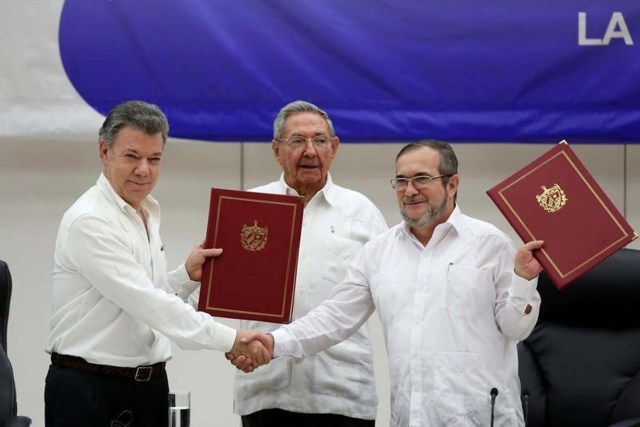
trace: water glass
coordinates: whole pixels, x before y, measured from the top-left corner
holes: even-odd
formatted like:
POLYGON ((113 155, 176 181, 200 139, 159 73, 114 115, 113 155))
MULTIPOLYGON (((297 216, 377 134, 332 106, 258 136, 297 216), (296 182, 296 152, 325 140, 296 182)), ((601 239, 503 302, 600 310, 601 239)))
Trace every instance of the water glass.
POLYGON ((186 391, 171 391, 169 394, 169 427, 190 427, 190 392, 186 391))

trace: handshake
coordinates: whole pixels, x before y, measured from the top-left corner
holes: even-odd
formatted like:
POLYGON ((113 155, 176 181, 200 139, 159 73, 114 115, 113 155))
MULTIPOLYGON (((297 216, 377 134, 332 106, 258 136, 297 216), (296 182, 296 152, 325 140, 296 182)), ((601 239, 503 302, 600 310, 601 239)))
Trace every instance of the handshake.
POLYGON ((246 373, 252 372, 257 368, 270 362, 273 356, 274 344, 274 339, 272 335, 256 331, 244 330, 238 330, 234 344, 230 351, 225 353, 225 357, 237 368, 246 373))

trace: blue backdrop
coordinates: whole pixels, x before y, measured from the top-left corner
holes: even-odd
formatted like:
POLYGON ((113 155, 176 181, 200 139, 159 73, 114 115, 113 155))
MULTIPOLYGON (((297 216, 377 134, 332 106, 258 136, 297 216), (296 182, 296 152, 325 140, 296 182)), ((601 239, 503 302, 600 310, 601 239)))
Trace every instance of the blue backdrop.
POLYGON ((640 142, 640 21, 640 3, 636 0, 516 0, 179 0, 66 0, 62 12, 59 34, 61 58, 68 77, 85 101, 104 115, 116 102, 136 98, 158 103, 170 118, 172 136, 217 141, 269 141, 276 110, 295 98, 312 101, 329 112, 343 141, 401 141, 427 137, 453 141, 549 142, 567 138, 570 142, 640 142))

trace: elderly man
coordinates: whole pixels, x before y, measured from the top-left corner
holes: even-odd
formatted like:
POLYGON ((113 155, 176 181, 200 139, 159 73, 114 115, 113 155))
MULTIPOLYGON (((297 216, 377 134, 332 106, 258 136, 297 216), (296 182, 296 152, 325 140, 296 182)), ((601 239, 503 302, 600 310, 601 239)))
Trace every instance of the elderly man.
MULTIPOLYGON (((537 277, 542 268, 531 252, 542 247, 543 241, 529 242, 516 252, 506 235, 490 224, 464 215, 455 202, 459 181, 456 155, 449 145, 435 141, 426 141, 406 145, 396 157, 396 176, 391 180, 404 221, 368 242, 348 270, 344 281, 334 289, 321 306, 295 322, 271 333, 275 343, 274 356, 292 356, 300 358, 327 348, 350 336, 376 309, 384 329, 389 360, 391 387, 391 427, 438 426, 489 426, 495 416, 495 426, 521 426, 523 422, 517 366, 516 343, 529 335, 537 320, 541 298, 536 291, 537 277)), ((242 368, 244 358, 239 356, 233 363, 242 368)))
MULTIPOLYGON (((200 279, 205 257, 220 255, 220 249, 204 249, 198 245, 179 269, 167 274, 162 242, 159 234, 160 210, 158 203, 150 196, 159 176, 168 129, 167 119, 157 106, 138 101, 130 101, 117 106, 109 113, 99 133, 99 153, 104 168, 96 184, 78 199, 65 214, 60 225, 55 249, 53 281, 53 313, 46 351, 52 354, 45 389, 45 423, 47 427, 108 427, 130 425, 138 427, 160 427, 168 425, 168 386, 165 363, 171 356, 169 338, 183 348, 215 350, 243 354, 248 352, 248 346, 239 341, 252 335, 236 331, 216 322, 209 315, 196 311, 175 294, 187 295, 200 279)), ((268 362, 269 355, 263 348, 255 361, 268 362)))
MULTIPOLYGON (((347 264, 360 250, 364 244, 387 227, 381 212, 362 194, 334 184, 329 171, 339 146, 332 122, 326 112, 305 101, 295 101, 283 107, 275 119, 272 146, 275 157, 283 172, 279 180, 253 189, 253 191, 302 196, 305 201, 301 242, 297 272, 294 318, 299 318, 321 303, 334 286, 343 280, 347 264)), ((283 426, 338 427, 374 426, 377 406, 372 350, 367 325, 360 325, 349 339, 331 348, 302 360, 281 358, 266 368, 260 369, 249 375, 239 372, 235 380, 234 411, 241 415, 243 427, 278 427, 283 426)), ((259 322, 242 321, 241 328, 271 331, 280 325, 259 322)))

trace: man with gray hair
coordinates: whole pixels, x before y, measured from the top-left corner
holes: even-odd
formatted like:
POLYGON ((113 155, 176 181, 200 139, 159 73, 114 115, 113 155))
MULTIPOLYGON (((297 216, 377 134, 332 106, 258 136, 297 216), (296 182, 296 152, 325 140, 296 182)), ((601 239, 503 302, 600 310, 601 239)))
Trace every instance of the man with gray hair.
MULTIPOLYGON (((310 102, 296 101, 283 107, 275 118, 272 145, 273 153, 283 172, 279 180, 253 189, 253 191, 302 196, 305 202, 293 318, 299 318, 321 303, 334 286, 344 279, 347 264, 371 238, 387 229, 383 216, 371 201, 361 194, 334 184, 329 171, 340 143, 328 114, 310 102)), ((234 411, 242 416, 243 427, 269 427, 292 426, 321 427, 345 427, 374 426, 377 406, 372 350, 367 326, 363 325, 347 341, 300 361, 287 358, 275 359, 270 366, 258 370, 249 376, 239 371, 236 377, 234 395, 234 411)), ((243 321, 240 328, 270 331, 280 325, 262 322, 243 321)))
MULTIPOLYGON (((518 374, 517 342, 526 338, 536 324, 541 301, 536 288, 538 275, 542 269, 532 252, 541 248, 544 241, 531 241, 515 250, 508 236, 489 223, 464 215, 455 201, 460 182, 457 157, 449 144, 432 140, 413 142, 402 148, 396 158, 396 174, 390 181, 404 221, 369 241, 348 268, 343 282, 337 285, 323 303, 305 316, 266 335, 275 360, 308 357, 346 339, 376 311, 384 328, 391 384, 391 406, 390 427, 465 426, 484 427, 494 425, 516 427, 524 425, 518 374)), ((244 357, 239 357, 231 362, 243 369, 244 357)))
MULTIPOLYGON (((168 130, 167 118, 157 106, 139 101, 130 101, 116 106, 108 115, 99 133, 99 153, 104 168, 96 184, 83 194, 63 216, 56 241, 53 278, 53 313, 46 351, 52 355, 45 388, 45 426, 50 427, 124 426, 159 427, 168 426, 168 386, 165 363, 171 356, 169 338, 185 349, 208 349, 247 354, 249 346, 240 340, 254 336, 218 323, 207 314, 196 311, 181 299, 196 287, 202 273, 202 265, 206 257, 220 255, 220 249, 204 249, 198 244, 181 267, 167 274, 163 244, 159 235, 160 207, 150 194, 159 176, 168 130)), ((265 351, 255 359, 267 362, 270 355, 265 351)))

